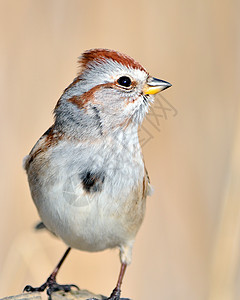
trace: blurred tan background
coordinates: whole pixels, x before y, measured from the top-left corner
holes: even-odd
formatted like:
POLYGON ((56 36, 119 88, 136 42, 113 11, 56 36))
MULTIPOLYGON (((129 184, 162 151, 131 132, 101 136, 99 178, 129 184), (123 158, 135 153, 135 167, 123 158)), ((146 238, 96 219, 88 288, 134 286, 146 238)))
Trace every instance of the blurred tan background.
MULTIPOLYGON (((239 101, 240 65, 240 2, 232 0, 213 1, 203 0, 168 1, 150 0, 97 1, 65 0, 0 0, 0 153, 1 157, 0 178, 1 189, 0 214, 0 297, 20 293, 26 284, 41 285, 65 251, 65 245, 45 232, 35 233, 32 228, 39 219, 29 193, 26 177, 22 168, 22 159, 41 135, 52 123, 52 111, 64 88, 70 83, 77 73, 77 58, 84 50, 96 47, 115 49, 130 55, 143 64, 152 75, 172 83, 173 87, 161 95, 178 110, 176 117, 169 111, 167 119, 161 118, 157 129, 146 120, 144 125, 153 137, 143 148, 145 159, 155 192, 148 200, 146 217, 135 244, 132 264, 128 269, 124 280, 122 294, 136 300, 154 299, 177 300, 225 300, 240 299, 240 207, 239 203, 240 147, 239 101)), ((73 250, 58 276, 59 283, 75 283, 94 292, 108 295, 114 287, 120 267, 118 252, 114 250, 91 254, 73 250)))

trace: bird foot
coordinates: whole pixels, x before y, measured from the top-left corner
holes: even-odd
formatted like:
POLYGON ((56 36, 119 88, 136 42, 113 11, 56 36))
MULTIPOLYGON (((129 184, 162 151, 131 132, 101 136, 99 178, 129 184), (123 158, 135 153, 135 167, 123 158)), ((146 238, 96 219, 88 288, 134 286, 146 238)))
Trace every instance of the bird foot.
POLYGON ((26 292, 43 292, 46 288, 47 290, 47 294, 49 297, 50 300, 51 298, 51 293, 59 291, 70 292, 73 287, 79 290, 79 288, 77 285, 71 284, 63 285, 59 284, 54 280, 53 280, 50 278, 48 278, 48 279, 44 284, 39 287, 33 287, 29 285, 26 286, 23 291, 26 292))
POLYGON ((118 288, 116 287, 112 292, 109 298, 106 299, 109 300, 120 300, 120 296, 121 292, 120 288, 118 288))
POLYGON ((121 290, 119 288, 115 288, 112 292, 109 298, 105 299, 108 300, 129 300, 131 299, 125 298, 120 298, 121 290))

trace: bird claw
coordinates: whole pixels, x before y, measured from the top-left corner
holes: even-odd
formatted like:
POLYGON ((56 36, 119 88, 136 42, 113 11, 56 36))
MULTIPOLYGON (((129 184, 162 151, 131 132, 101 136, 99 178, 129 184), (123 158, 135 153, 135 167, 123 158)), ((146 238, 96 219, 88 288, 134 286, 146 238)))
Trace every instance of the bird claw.
POLYGON ((23 292, 40 292, 44 291, 47 286, 48 285, 43 284, 42 286, 38 287, 33 287, 30 285, 25 286, 25 289, 24 287, 23 292))
POLYGON ((54 283, 48 287, 47 291, 47 295, 50 296, 54 292, 60 291, 69 292, 71 291, 72 287, 77 288, 75 289, 79 290, 79 287, 77 285, 71 284, 65 285, 57 284, 56 282, 54 283))
POLYGON ((49 297, 50 300, 51 298, 52 293, 59 291, 70 292, 72 288, 73 287, 79 290, 79 288, 77 285, 71 284, 62 285, 57 283, 56 281, 48 281, 39 287, 33 287, 29 285, 26 286, 23 291, 26 292, 43 292, 47 287, 47 294, 49 297))

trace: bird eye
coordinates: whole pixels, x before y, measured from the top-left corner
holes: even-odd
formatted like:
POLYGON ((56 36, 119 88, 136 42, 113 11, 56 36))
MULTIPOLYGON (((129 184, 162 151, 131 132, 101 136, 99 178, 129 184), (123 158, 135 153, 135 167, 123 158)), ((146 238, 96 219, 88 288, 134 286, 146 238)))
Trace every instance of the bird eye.
POLYGON ((127 76, 124 76, 120 77, 117 81, 117 82, 120 86, 127 87, 127 88, 131 86, 132 82, 132 80, 127 76))

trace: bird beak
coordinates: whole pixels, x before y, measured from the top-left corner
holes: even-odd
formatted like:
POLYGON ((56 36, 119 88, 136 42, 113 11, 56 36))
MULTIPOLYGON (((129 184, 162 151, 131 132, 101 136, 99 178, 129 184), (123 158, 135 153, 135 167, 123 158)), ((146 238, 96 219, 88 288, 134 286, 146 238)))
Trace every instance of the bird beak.
POLYGON ((152 94, 152 95, 162 91, 172 86, 171 84, 167 82, 153 77, 149 77, 148 80, 143 89, 143 93, 146 94, 152 94))

